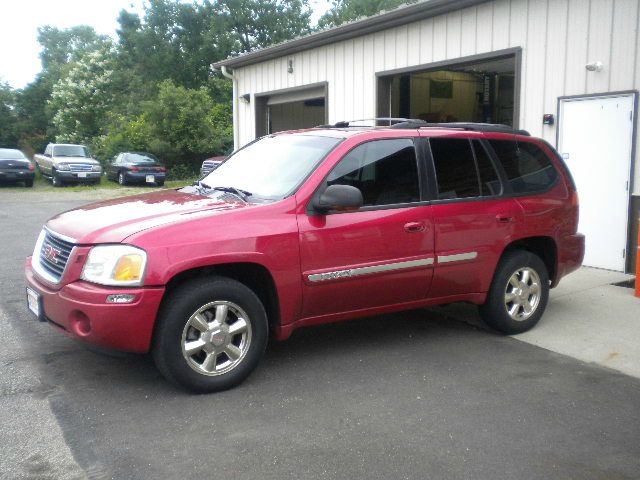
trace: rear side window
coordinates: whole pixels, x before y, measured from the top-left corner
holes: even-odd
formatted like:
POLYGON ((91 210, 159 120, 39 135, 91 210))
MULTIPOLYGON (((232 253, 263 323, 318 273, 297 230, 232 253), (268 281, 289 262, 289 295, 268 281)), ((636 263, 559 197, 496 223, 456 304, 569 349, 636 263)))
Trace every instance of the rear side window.
POLYGON ((480 196, 480 185, 471 145, 468 139, 452 138, 431 138, 430 143, 436 175, 438 190, 438 199, 447 199, 476 197, 480 196))
POLYGON ((476 158, 480 180, 481 196, 496 196, 502 194, 502 187, 498 175, 492 162, 482 144, 478 140, 473 140, 472 142, 476 158))
POLYGON ((416 202, 420 200, 419 180, 415 150, 413 141, 409 139, 385 139, 364 143, 351 150, 334 168, 327 178, 327 185, 349 185, 358 188, 362 193, 365 206, 389 205, 416 202))
POLYGON ((544 191, 551 187, 557 179, 558 174, 551 161, 537 145, 529 142, 519 142, 504 140, 488 140, 503 167, 510 185, 514 193, 524 194, 544 191))

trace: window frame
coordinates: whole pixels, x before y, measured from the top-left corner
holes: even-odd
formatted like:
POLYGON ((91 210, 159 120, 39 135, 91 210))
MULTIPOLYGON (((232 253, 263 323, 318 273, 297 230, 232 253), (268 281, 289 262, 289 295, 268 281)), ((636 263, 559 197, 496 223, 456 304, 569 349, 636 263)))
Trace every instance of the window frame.
POLYGON ((342 214, 382 210, 395 209, 429 205, 430 203, 428 192, 430 188, 428 181, 426 162, 422 138, 417 136, 405 136, 397 137, 388 137, 370 138, 355 145, 345 152, 324 177, 315 190, 308 203, 306 212, 308 216, 320 216, 342 214), (417 168, 419 196, 420 200, 413 202, 408 202, 384 205, 371 205, 363 206, 356 210, 346 211, 331 210, 324 212, 318 212, 313 207, 314 202, 320 197, 328 187, 328 177, 339 164, 354 150, 368 143, 390 140, 409 140, 413 145, 417 168))
MULTIPOLYGON (((561 180, 562 172, 554 161, 553 156, 549 156, 541 144, 535 141, 518 139, 491 138, 482 140, 485 144, 485 149, 490 156, 497 170, 503 185, 503 197, 508 198, 514 198, 534 196, 544 194, 554 189, 561 180), (546 189, 530 192, 514 192, 503 165, 489 140, 498 141, 508 141, 516 143, 525 143, 532 144, 540 150, 547 158, 557 174, 555 179, 546 189)), ((548 148, 552 153, 555 151, 551 148, 548 148)))
POLYGON ((430 193, 430 202, 435 205, 443 204, 484 201, 497 199, 505 197, 507 186, 505 181, 506 175, 501 164, 496 161, 495 152, 488 149, 484 138, 463 136, 433 136, 431 137, 423 137, 427 158, 427 173, 429 177, 430 193), (476 139, 483 148, 496 172, 501 187, 501 193, 497 195, 482 195, 471 197, 467 197, 443 199, 438 198, 439 193, 434 158, 430 142, 433 139, 462 140, 467 140, 472 153, 479 190, 482 193, 481 181, 477 157, 473 142, 476 139))

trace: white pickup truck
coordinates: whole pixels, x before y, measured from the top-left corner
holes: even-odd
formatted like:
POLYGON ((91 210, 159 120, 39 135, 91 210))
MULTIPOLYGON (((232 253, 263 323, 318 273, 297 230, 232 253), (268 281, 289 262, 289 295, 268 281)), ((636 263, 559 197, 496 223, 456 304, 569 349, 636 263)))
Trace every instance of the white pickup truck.
POLYGON ((36 167, 42 175, 51 179, 53 185, 57 187, 63 186, 66 183, 90 183, 95 184, 99 183, 102 173, 102 169, 99 162, 91 157, 88 148, 82 145, 68 144, 48 144, 45 150, 44 154, 38 154, 34 155, 34 160, 36 167))

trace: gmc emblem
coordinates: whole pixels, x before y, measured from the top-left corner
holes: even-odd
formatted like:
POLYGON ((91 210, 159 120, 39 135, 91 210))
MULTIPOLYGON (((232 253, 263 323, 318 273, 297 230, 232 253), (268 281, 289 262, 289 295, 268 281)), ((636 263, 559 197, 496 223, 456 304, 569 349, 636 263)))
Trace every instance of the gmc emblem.
POLYGON ((58 256, 61 252, 60 250, 56 249, 51 245, 47 244, 43 246, 42 253, 43 257, 52 263, 57 264, 58 264, 58 256))

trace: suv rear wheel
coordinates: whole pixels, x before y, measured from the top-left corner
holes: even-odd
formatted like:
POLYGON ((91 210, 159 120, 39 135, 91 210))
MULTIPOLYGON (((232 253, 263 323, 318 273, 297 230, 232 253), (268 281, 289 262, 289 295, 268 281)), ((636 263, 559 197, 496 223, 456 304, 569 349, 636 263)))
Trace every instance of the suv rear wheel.
POLYGON ((521 250, 514 250, 504 254, 496 270, 485 304, 480 307, 480 314, 485 323, 502 333, 509 334, 521 333, 530 329, 537 324, 545 310, 549 294, 549 279, 547 269, 543 261, 536 255, 530 252, 521 250))
POLYGON ((153 350, 153 358, 160 372, 171 382, 195 392, 213 392, 227 389, 239 384, 255 369, 266 347, 268 335, 267 317, 263 305, 253 291, 241 283, 225 277, 212 277, 190 281, 178 287, 165 302, 156 327, 153 350))

